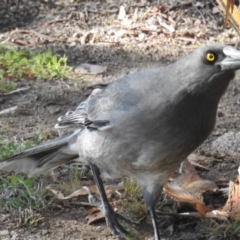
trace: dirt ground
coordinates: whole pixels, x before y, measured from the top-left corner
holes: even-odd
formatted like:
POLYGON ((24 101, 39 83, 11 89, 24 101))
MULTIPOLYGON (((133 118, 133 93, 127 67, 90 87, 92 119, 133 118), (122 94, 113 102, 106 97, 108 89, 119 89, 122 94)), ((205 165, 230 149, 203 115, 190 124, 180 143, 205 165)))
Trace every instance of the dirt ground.
MULTIPOLYGON (((45 139, 57 136, 58 132, 53 128, 57 118, 69 110, 73 109, 88 95, 95 85, 110 82, 124 75, 137 70, 170 63, 192 50, 202 43, 211 42, 223 42, 234 46, 240 40, 232 28, 222 29, 223 21, 221 14, 214 12, 213 1, 197 1, 193 4, 189 1, 123 1, 115 2, 110 0, 94 1, 19 1, 1 1, 0 6, 0 42, 10 46, 15 46, 33 51, 50 49, 59 56, 66 54, 72 67, 76 67, 83 63, 96 63, 103 66, 107 66, 107 72, 97 75, 80 75, 78 81, 54 79, 53 81, 41 81, 21 79, 17 79, 18 88, 29 87, 26 91, 0 96, 0 111, 17 105, 17 109, 13 114, 0 116, 0 132, 2 140, 1 145, 10 141, 20 145, 37 134, 41 134, 45 139)), ((86 218, 89 208, 75 205, 76 200, 64 202, 55 199, 43 210, 39 212, 44 219, 35 227, 25 227, 17 228, 17 216, 5 211, 0 214, 0 239, 6 240, 11 239, 28 240, 43 239, 47 240, 94 239, 113 239, 103 220, 88 226, 86 218)), ((225 133, 230 132, 238 133, 240 129, 240 103, 239 99, 240 85, 238 73, 220 103, 216 128, 205 144, 195 152, 204 157, 204 161, 198 162, 210 170, 198 170, 200 175, 217 183, 222 187, 227 185, 229 180, 235 180, 237 176, 237 170, 240 163, 240 155, 218 153, 212 149, 212 142, 225 133)), ((159 216, 160 227, 163 239, 183 240, 192 239, 238 239, 233 236, 225 238, 214 235, 209 229, 222 225, 221 221, 198 218, 182 217, 172 214, 159 216)), ((136 229, 137 236, 129 239, 153 239, 153 234, 150 217, 146 215, 136 229)), ((165 208, 171 212, 175 204, 173 200, 163 194, 162 198, 165 208)), ((192 210, 187 207, 183 209, 187 212, 192 210)), ((218 194, 212 198, 219 198, 218 194)))

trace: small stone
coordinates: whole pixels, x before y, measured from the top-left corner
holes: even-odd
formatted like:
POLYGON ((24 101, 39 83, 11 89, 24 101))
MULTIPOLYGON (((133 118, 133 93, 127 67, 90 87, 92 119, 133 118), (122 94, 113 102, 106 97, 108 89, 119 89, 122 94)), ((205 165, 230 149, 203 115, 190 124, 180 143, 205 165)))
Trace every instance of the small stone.
POLYGON ((140 41, 143 41, 145 37, 145 34, 144 33, 140 33, 139 36, 138 36, 140 41))
POLYGON ((159 23, 156 17, 152 17, 147 20, 147 24, 150 26, 158 26, 159 24, 159 23))
POLYGON ((118 18, 119 20, 123 20, 126 16, 126 12, 124 6, 120 6, 119 11, 118 18))
POLYGON ((68 45, 71 47, 77 46, 76 45, 77 43, 76 42, 72 42, 68 45))
POLYGON ((50 114, 54 115, 59 113, 60 112, 60 108, 55 106, 50 106, 47 108, 50 114))
POLYGON ((0 236, 4 236, 9 235, 9 230, 1 230, 0 232, 0 236))
POLYGON ((229 132, 225 133, 214 141, 212 144, 211 148, 212 150, 221 153, 219 154, 224 154, 235 155, 240 153, 240 132, 235 133, 233 132, 229 132))
POLYGON ((50 232, 46 229, 44 229, 43 228, 42 233, 43 236, 48 234, 50 232))
POLYGON ((194 21, 194 25, 196 26, 200 26, 202 24, 201 20, 198 19, 194 21))

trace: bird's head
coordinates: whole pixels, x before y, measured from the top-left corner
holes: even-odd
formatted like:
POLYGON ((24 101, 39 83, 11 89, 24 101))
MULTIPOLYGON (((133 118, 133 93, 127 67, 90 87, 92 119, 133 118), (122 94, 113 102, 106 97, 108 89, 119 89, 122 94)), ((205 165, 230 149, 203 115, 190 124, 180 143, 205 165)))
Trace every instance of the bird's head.
POLYGON ((215 95, 215 96, 220 97, 225 91, 229 83, 234 77, 236 70, 240 69, 240 51, 236 49, 231 47, 218 44, 207 44, 200 47, 195 50, 190 54, 181 60, 176 62, 177 76, 181 79, 182 83, 187 84, 189 88, 193 93, 208 92, 215 95))

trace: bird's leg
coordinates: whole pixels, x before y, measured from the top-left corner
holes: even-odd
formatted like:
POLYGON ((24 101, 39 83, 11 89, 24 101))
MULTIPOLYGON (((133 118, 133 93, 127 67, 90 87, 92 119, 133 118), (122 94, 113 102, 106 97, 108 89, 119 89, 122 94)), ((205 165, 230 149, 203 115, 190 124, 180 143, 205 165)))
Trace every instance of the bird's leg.
POLYGON ((90 164, 90 166, 92 170, 94 179, 99 191, 100 197, 102 202, 104 213, 107 226, 109 227, 113 235, 117 237, 118 239, 122 239, 122 238, 117 229, 123 233, 127 235, 128 233, 118 221, 117 219, 119 216, 115 213, 108 200, 105 192, 102 180, 100 176, 100 172, 97 166, 92 164, 90 164))
POLYGON ((151 218, 154 231, 154 234, 155 240, 160 240, 160 234, 158 228, 157 220, 156 218, 155 207, 160 195, 162 191, 162 186, 161 186, 158 184, 154 185, 150 187, 148 186, 143 187, 143 195, 144 201, 146 204, 148 206, 151 218))
POLYGON ((160 234, 158 228, 157 221, 156 217, 155 208, 156 207, 152 206, 150 207, 149 208, 150 215, 151 217, 152 223, 154 230, 154 236, 155 240, 160 240, 160 234))
MULTIPOLYGON (((89 203, 93 204, 94 205, 104 214, 105 214, 105 210, 104 212, 102 201, 97 198, 91 191, 88 187, 84 186, 82 188, 86 190, 88 194, 88 199, 89 203)), ((133 224, 138 226, 139 224, 135 222, 116 212, 114 212, 118 219, 125 221, 126 223, 133 224)))

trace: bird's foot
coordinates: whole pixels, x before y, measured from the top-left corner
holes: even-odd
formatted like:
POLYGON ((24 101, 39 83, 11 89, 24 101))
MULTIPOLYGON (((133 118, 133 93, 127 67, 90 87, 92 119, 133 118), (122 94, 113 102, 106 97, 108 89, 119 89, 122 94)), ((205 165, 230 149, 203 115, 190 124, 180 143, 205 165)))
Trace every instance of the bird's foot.
POLYGON ((108 204, 104 204, 93 194, 92 193, 88 187, 84 186, 83 188, 87 191, 89 196, 88 197, 89 202, 99 208, 102 213, 103 213, 105 217, 106 223, 113 235, 119 239, 119 240, 123 240, 124 239, 121 235, 117 230, 117 229, 122 233, 125 235, 128 235, 129 233, 119 222, 119 220, 124 221, 129 224, 131 224, 138 225, 138 224, 118 213, 114 212, 113 208, 108 204))
POLYGON ((105 217, 106 223, 113 235, 117 237, 119 240, 123 240, 124 239, 117 230, 118 230, 126 236, 130 235, 129 234, 129 233, 119 222, 119 220, 123 221, 129 224, 132 224, 138 226, 139 224, 131 220, 116 212, 115 213, 113 209, 110 205, 109 207, 105 208, 105 217))

